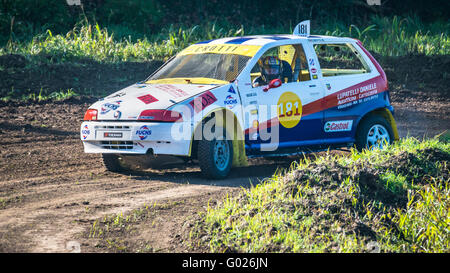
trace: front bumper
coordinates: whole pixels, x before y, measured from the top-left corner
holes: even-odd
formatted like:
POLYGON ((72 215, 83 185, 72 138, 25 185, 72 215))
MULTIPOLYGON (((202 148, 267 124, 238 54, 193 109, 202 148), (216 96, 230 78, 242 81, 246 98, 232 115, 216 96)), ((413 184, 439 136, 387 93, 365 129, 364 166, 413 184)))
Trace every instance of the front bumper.
POLYGON ((86 121, 81 124, 80 135, 86 153, 108 153, 131 154, 145 154, 149 152, 157 155, 159 154, 185 156, 189 156, 190 152, 190 144, 191 140, 188 133, 184 138, 182 134, 174 133, 173 125, 180 127, 180 124, 170 123, 117 122, 94 121, 86 121))

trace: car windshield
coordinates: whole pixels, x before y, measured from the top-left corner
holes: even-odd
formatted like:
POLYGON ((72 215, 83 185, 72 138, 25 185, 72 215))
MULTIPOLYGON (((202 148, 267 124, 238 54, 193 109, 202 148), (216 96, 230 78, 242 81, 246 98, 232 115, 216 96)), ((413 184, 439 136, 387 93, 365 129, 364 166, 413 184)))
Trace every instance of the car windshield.
POLYGON ((226 83, 234 80, 239 74, 245 66, 250 57, 241 55, 233 54, 205 53, 202 54, 178 55, 147 80, 151 82, 156 81, 160 82, 169 79, 185 81, 185 83, 211 83, 215 84, 226 83))

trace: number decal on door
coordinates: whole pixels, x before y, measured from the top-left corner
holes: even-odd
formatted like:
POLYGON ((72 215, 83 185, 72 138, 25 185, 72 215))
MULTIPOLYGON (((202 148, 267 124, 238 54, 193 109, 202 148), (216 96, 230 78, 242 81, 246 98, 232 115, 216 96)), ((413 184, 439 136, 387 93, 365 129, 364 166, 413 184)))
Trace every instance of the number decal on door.
POLYGON ((282 126, 286 128, 292 128, 296 126, 300 121, 302 113, 302 104, 300 99, 295 93, 291 92, 284 92, 280 97, 277 104, 278 112, 278 118, 282 126))

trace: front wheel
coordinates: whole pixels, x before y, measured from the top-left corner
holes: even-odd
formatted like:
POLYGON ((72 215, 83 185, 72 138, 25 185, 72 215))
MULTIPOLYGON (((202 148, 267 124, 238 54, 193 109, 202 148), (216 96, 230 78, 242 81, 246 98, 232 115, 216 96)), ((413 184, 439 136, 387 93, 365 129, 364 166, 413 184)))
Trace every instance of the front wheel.
POLYGON ((204 175, 209 178, 217 179, 221 179, 225 178, 229 174, 232 164, 233 154, 233 150, 232 141, 228 140, 223 137, 219 137, 211 140, 207 140, 203 139, 198 144, 198 159, 201 170, 204 175))
POLYGON ((372 150, 377 148, 382 149, 393 142, 393 131, 391 126, 383 117, 379 116, 373 116, 364 120, 358 129, 356 137, 356 148, 360 151, 363 149, 368 149, 372 150))

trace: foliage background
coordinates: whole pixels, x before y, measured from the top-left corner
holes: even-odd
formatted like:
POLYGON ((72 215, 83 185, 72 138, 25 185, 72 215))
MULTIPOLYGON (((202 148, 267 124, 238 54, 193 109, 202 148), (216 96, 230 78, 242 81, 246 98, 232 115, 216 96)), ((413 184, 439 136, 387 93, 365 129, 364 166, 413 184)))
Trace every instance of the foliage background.
POLYGON ((254 0, 230 0, 226 1, 212 0, 136 0, 132 1, 110 0, 81 0, 82 6, 69 6, 65 0, 0 0, 0 45, 4 44, 12 37, 19 40, 28 39, 49 29, 55 34, 64 34, 71 30, 77 22, 85 20, 96 23, 114 32, 117 38, 126 37, 138 38, 158 34, 161 29, 171 25, 180 26, 189 26, 213 23, 230 28, 238 28, 243 26, 247 29, 257 28, 292 29, 300 20, 309 19, 313 21, 313 28, 336 23, 347 25, 354 24, 359 26, 367 24, 373 16, 384 17, 391 17, 396 16, 417 18, 426 23, 438 21, 448 25, 450 9, 450 2, 445 0, 428 1, 424 0, 409 0, 403 1, 381 0, 381 5, 368 5, 366 0, 325 0, 321 1, 289 0, 266 1, 254 0))

